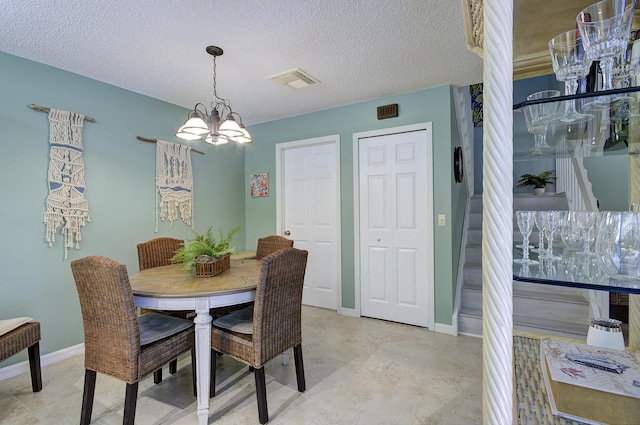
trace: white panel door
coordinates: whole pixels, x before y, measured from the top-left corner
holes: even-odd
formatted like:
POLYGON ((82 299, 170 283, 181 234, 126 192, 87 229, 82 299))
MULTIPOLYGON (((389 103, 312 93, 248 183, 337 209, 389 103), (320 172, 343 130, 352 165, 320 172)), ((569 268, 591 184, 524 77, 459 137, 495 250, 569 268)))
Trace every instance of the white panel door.
POLYGON ((421 326, 429 326, 429 305, 428 280, 432 278, 432 271, 427 268, 427 257, 431 256, 428 226, 431 225, 430 197, 432 192, 431 137, 425 130, 359 139, 359 181, 360 243, 361 315, 421 326))
POLYGON ((303 297, 303 304, 337 310, 338 296, 337 292, 339 275, 338 256, 338 227, 337 222, 338 200, 336 152, 336 144, 329 143, 286 149, 284 153, 284 211, 283 224, 286 237, 294 239, 294 247, 309 250, 303 297))

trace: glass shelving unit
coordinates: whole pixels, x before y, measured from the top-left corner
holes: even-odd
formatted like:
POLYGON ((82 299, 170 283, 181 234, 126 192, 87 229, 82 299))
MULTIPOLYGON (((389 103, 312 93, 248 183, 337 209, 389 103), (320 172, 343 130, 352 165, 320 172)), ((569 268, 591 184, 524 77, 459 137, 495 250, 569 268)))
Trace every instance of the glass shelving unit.
MULTIPOLYGON (((514 105, 514 161, 530 161, 539 159, 580 158, 616 155, 623 155, 630 158, 629 179, 640 181, 640 166, 640 94, 640 85, 623 89, 556 97, 541 100, 527 101, 514 105), (543 103, 553 103, 558 105, 558 111, 553 121, 549 124, 546 135, 546 142, 551 147, 534 154, 534 135, 527 130, 524 110, 529 106, 543 103), (591 115, 590 119, 579 123, 563 122, 561 118, 567 110, 570 102, 574 102, 576 109, 579 113, 591 115)), ((557 260, 539 260, 534 252, 530 256, 539 263, 526 266, 513 263, 513 280, 544 284, 634 294, 640 294, 640 280, 613 278, 607 275, 597 262, 595 255, 588 257, 577 255, 568 250, 562 244, 554 245, 554 250, 561 258, 557 260)), ((514 245, 513 252, 514 259, 522 258, 522 249, 514 245)))
MULTIPOLYGON (((563 250, 563 246, 554 244, 554 251, 561 258, 557 260, 549 260, 539 259, 535 253, 530 254, 530 259, 538 261, 538 264, 525 265, 513 263, 513 280, 519 281, 543 284, 622 293, 640 294, 640 280, 624 279, 609 277, 599 265, 595 255, 591 256, 585 256, 573 251, 563 250)), ((522 249, 514 246, 513 251, 514 259, 522 258, 522 249)))
POLYGON ((538 159, 551 159, 567 157, 589 157, 615 155, 626 155, 640 151, 640 86, 592 93, 586 93, 569 96, 560 96, 541 100, 525 101, 514 105, 514 161, 526 161, 538 159), (557 112, 548 126, 546 134, 546 143, 551 147, 535 151, 534 134, 528 131, 525 116, 525 108, 540 104, 557 104, 557 112), (570 103, 574 104, 577 111, 588 118, 578 123, 564 120, 563 116, 569 107, 570 103), (637 132, 629 132, 629 128, 638 128, 637 132))

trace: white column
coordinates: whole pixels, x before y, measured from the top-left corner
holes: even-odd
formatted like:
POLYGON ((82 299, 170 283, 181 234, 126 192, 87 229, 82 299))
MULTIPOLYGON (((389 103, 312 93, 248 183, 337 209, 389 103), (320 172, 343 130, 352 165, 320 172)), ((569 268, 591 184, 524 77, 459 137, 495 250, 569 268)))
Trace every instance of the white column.
POLYGON ((513 66, 512 59, 513 0, 484 0, 484 69, 483 74, 484 96, 483 209, 482 268, 483 272, 483 423, 492 425, 509 424, 513 423, 513 346, 512 255, 513 155, 513 66))

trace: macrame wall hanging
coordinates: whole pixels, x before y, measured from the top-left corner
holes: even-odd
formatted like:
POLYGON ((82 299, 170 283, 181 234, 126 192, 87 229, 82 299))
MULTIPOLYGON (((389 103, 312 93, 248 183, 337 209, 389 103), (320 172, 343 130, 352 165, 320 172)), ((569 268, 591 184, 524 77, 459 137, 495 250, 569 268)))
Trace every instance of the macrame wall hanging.
POLYGON ((192 149, 188 146, 160 140, 156 140, 156 204, 160 213, 156 215, 156 233, 158 229, 158 215, 162 221, 168 220, 172 225, 174 220, 178 219, 178 215, 188 225, 192 226, 193 210, 193 177, 190 153, 192 149))
POLYGON ((82 239, 80 228, 90 221, 88 203, 84 195, 85 189, 82 134, 84 115, 73 112, 49 109, 50 137, 50 158, 48 176, 49 193, 46 200, 46 211, 44 215, 44 222, 46 226, 46 240, 51 248, 59 230, 64 238, 65 260, 69 248, 80 249, 79 243, 82 239))

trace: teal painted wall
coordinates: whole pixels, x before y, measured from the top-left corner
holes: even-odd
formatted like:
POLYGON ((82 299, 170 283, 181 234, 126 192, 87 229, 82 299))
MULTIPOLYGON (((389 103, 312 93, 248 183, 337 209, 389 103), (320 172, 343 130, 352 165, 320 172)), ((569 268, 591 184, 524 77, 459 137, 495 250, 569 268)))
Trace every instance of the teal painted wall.
MULTIPOLYGON (((178 142, 174 134, 188 114, 183 108, 77 75, 0 52, 0 146, 0 168, 5 176, 0 187, 0 230, 2 245, 0 259, 0 318, 31 316, 42 322, 41 354, 45 354, 83 342, 83 333, 79 302, 70 269, 70 260, 90 255, 105 255, 125 264, 130 272, 138 270, 136 244, 160 236, 191 238, 191 228, 182 222, 160 223, 158 233, 154 233, 155 221, 155 145, 138 141, 136 135, 178 142), (27 108, 29 103, 82 113, 96 119, 96 123, 85 122, 83 131, 86 190, 91 220, 82 230, 81 250, 69 250, 68 260, 64 260, 61 235, 51 249, 45 242, 44 207, 47 194, 47 173, 49 158, 49 128, 47 114, 27 108)), ((207 155, 192 153, 194 175, 195 227, 202 232, 208 225, 220 222, 225 230, 237 224, 244 228, 234 241, 237 248, 244 249, 245 233, 245 194, 244 152, 241 146, 212 147, 199 142, 196 147, 207 155)), ((2 363, 2 367, 27 359, 24 353, 2 363)))
MULTIPOLYGON (((353 173, 353 133, 426 122, 433 122, 433 139, 434 217, 443 213, 452 216, 452 116, 450 86, 442 87, 360 103, 256 125, 249 127, 254 142, 246 147, 245 168, 246 174, 268 172, 270 177, 270 196, 265 198, 252 198, 246 195, 246 249, 254 249, 258 237, 276 233, 276 207, 275 144, 336 134, 340 135, 340 168, 342 256, 342 308, 355 308, 353 201, 354 192, 353 173), (378 121, 376 115, 376 107, 392 103, 399 104, 399 117, 378 121)), ((434 227, 435 251, 436 323, 451 324, 453 297, 452 233, 450 227, 434 227)))

